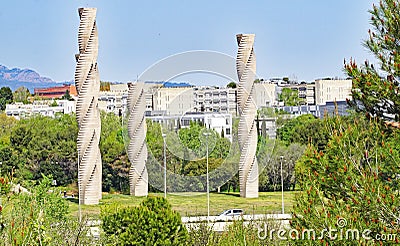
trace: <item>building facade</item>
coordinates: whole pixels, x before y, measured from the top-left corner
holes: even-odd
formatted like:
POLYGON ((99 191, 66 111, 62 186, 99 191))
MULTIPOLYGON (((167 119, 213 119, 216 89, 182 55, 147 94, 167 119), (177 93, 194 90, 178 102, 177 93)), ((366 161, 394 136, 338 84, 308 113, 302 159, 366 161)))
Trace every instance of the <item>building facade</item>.
POLYGON ((185 128, 189 127, 191 122, 199 123, 207 128, 215 130, 220 136, 224 135, 223 136, 231 141, 232 141, 233 132, 232 131, 232 115, 228 113, 222 114, 224 113, 200 112, 187 113, 183 115, 150 115, 146 117, 154 122, 159 123, 171 130, 177 130, 180 128, 185 128))
POLYGON ((315 99, 317 105, 326 105, 327 102, 333 102, 346 101, 346 99, 351 99, 352 80, 335 80, 337 79, 329 80, 321 80, 315 80, 315 99))
POLYGON ((55 117, 58 113, 65 114, 69 114, 75 112, 76 106, 76 101, 60 100, 55 100, 53 101, 36 101, 31 104, 23 104, 22 102, 18 102, 11 104, 7 104, 6 107, 5 112, 7 116, 11 116, 18 119, 39 115, 51 117, 55 117))
POLYGON ((254 83, 255 95, 255 103, 257 107, 257 108, 266 107, 271 107, 275 105, 276 105, 276 84, 271 83, 267 82, 257 82, 259 83, 254 83))
POLYGON ((323 118, 326 114, 328 115, 332 115, 337 113, 339 115, 348 115, 348 111, 349 109, 348 105, 346 101, 339 101, 337 102, 328 102, 327 101, 325 105, 313 105, 291 106, 282 106, 276 107, 276 109, 281 110, 283 110, 292 115, 296 115, 296 116, 304 114, 311 114, 315 116, 316 117, 323 118))
POLYGON ((120 116, 124 115, 127 111, 128 85, 124 83, 122 84, 110 84, 110 91, 101 91, 99 97, 98 101, 99 109, 104 111, 108 113, 111 112, 115 114, 120 116))
POLYGON ((65 84, 61 86, 50 87, 46 88, 34 88, 34 95, 39 97, 42 98, 53 99, 60 98, 65 95, 68 90, 69 94, 73 97, 76 97, 77 95, 77 91, 75 85, 69 85, 65 84))
MULTIPOLYGON (((188 112, 202 112, 227 113, 238 116, 237 97, 237 88, 232 88, 212 86, 178 86, 163 86, 163 82, 145 82, 143 88, 145 93, 146 107, 147 114, 153 111, 161 113, 165 115, 182 115, 188 112)), ((99 101, 99 108, 104 111, 108 112, 112 112, 118 115, 125 115, 127 108, 127 104, 128 88, 127 84, 110 84, 110 91, 104 91, 100 92, 99 101)), ((276 104, 276 85, 268 82, 254 83, 255 91, 254 101, 257 108, 272 106, 276 104)))
POLYGON ((267 137, 269 139, 276 139, 276 131, 277 127, 276 122, 276 118, 270 117, 271 118, 265 117, 261 117, 256 119, 257 127, 259 136, 267 137))
POLYGON ((193 86, 188 87, 188 86, 181 87, 177 86, 178 87, 161 87, 157 89, 153 99, 154 107, 154 111, 161 111, 165 113, 165 115, 182 115, 189 111, 193 111, 194 101, 193 86))
POLYGON ((199 86, 193 88, 193 106, 194 104, 193 112, 211 112, 228 113, 236 115, 237 113, 237 93, 236 89, 230 88, 225 88, 227 87, 222 88, 211 86, 199 86))
MULTIPOLYGON (((281 84, 277 84, 277 89, 278 93, 281 93, 284 88, 288 88, 297 93, 297 94, 299 98, 302 102, 297 106, 304 105, 314 105, 316 104, 315 95, 315 83, 305 83, 297 84, 279 83, 281 84)), ((279 106, 283 106, 283 101, 282 103, 281 101, 279 106)))

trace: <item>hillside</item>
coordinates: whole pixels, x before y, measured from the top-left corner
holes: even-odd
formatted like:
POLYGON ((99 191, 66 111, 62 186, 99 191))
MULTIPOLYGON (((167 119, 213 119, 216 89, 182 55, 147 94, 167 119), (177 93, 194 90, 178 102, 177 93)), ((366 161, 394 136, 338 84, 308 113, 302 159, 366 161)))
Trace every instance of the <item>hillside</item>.
POLYGON ((5 66, 1 65, 0 66, 0 80, 11 81, 29 82, 34 83, 46 82, 48 83, 55 82, 51 79, 46 77, 41 77, 36 71, 29 69, 24 69, 14 68, 10 69, 5 66))
MULTIPOLYGON (((6 86, 10 87, 13 91, 19 87, 24 86, 28 88, 32 93, 35 88, 47 87, 59 85, 62 83, 60 82, 56 82, 51 79, 52 78, 42 77, 40 74, 33 70, 29 69, 11 68, 11 69, 3 65, 0 65, 0 87, 6 86)), ((72 83, 71 81, 66 83, 72 83)))

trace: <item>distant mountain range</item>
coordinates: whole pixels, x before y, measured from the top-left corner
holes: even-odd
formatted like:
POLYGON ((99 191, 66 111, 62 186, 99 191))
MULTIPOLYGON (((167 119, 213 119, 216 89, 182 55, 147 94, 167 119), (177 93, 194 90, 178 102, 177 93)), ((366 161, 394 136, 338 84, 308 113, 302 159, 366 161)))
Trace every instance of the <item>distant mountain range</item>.
POLYGON ((61 85, 64 83, 70 84, 74 82, 71 81, 61 82, 56 82, 49 78, 40 76, 40 74, 33 70, 29 69, 24 69, 14 68, 10 69, 4 65, 0 65, 0 87, 6 86, 10 87, 13 91, 21 86, 25 86, 33 93, 34 88, 40 88, 61 85))
MULTIPOLYGON (((13 92, 18 88, 22 86, 27 87, 32 94, 35 88, 43 88, 47 87, 60 86, 64 84, 73 84, 73 81, 64 81, 60 82, 54 81, 50 78, 40 76, 40 74, 33 70, 29 69, 12 68, 12 69, 0 64, 0 87, 10 87, 13 92)), ((146 83, 159 83, 164 85, 164 87, 189 87, 193 85, 185 82, 161 81, 153 82, 155 81, 146 81, 146 83)), ((119 83, 117 82, 111 82, 114 83, 119 83)))

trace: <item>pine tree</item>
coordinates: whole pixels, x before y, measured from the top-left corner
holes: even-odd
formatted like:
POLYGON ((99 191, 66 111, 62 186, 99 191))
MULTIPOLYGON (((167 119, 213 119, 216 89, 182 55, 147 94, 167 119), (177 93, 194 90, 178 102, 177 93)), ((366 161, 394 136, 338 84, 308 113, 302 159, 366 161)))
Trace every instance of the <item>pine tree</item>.
MULTIPOLYGON (((337 116, 327 121, 327 128, 333 135, 323 152, 311 146, 296 166, 297 183, 302 191, 297 195, 295 204, 293 208, 293 218, 290 224, 294 230, 290 236, 297 237, 293 244, 304 245, 352 245, 369 245, 381 235, 399 235, 400 229, 400 204, 398 171, 400 167, 400 146, 396 143, 400 142, 400 131, 396 129, 386 130, 376 119, 356 118, 351 122, 343 122, 343 118, 337 116), (352 233, 357 230, 358 236, 352 233)), ((400 238, 397 236, 386 241, 380 241, 385 244, 399 243, 400 238)))
POLYGON ((364 46, 375 55, 380 67, 376 68, 367 61, 361 66, 357 65, 355 61, 351 59, 349 63, 345 63, 344 69, 353 80, 352 99, 349 104, 358 111, 366 113, 369 117, 378 117, 387 120, 394 120, 398 121, 400 118, 400 97, 399 93, 400 65, 400 7, 399 0, 381 0, 378 6, 374 5, 370 11, 372 30, 368 30, 369 38, 364 41, 364 46))

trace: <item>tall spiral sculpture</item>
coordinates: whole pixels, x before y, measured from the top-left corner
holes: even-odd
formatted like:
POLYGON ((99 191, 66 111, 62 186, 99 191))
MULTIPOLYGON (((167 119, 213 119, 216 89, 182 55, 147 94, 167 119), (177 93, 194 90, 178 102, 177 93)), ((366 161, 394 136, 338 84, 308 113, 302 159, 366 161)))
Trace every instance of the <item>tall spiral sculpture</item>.
POLYGON ((78 94, 78 98, 76 106, 76 115, 79 129, 77 141, 78 155, 78 183, 80 204, 98 204, 102 196, 101 188, 102 168, 102 163, 99 145, 101 127, 100 116, 98 105, 98 99, 100 88, 100 81, 97 63, 98 49, 98 36, 96 24, 96 8, 79 8, 80 22, 78 36, 79 52, 76 56, 76 61, 75 82, 78 94))
POLYGON ((254 98, 255 93, 254 82, 256 70, 256 59, 253 47, 255 35, 253 34, 238 34, 237 36, 238 50, 236 62, 237 73, 239 81, 238 86, 238 105, 240 116, 238 131, 238 139, 241 152, 239 166, 240 196, 249 198, 258 197, 258 165, 256 157, 257 141, 257 129, 255 124, 255 120, 257 109, 254 98))
POLYGON ((136 196, 148 196, 148 176, 146 164, 148 154, 146 142, 146 134, 147 128, 145 118, 145 108, 146 110, 145 94, 143 88, 144 84, 140 82, 130 83, 129 86, 127 105, 129 114, 128 119, 128 134, 130 141, 128 148, 128 156, 131 163, 131 167, 129 172, 130 194, 136 196))

